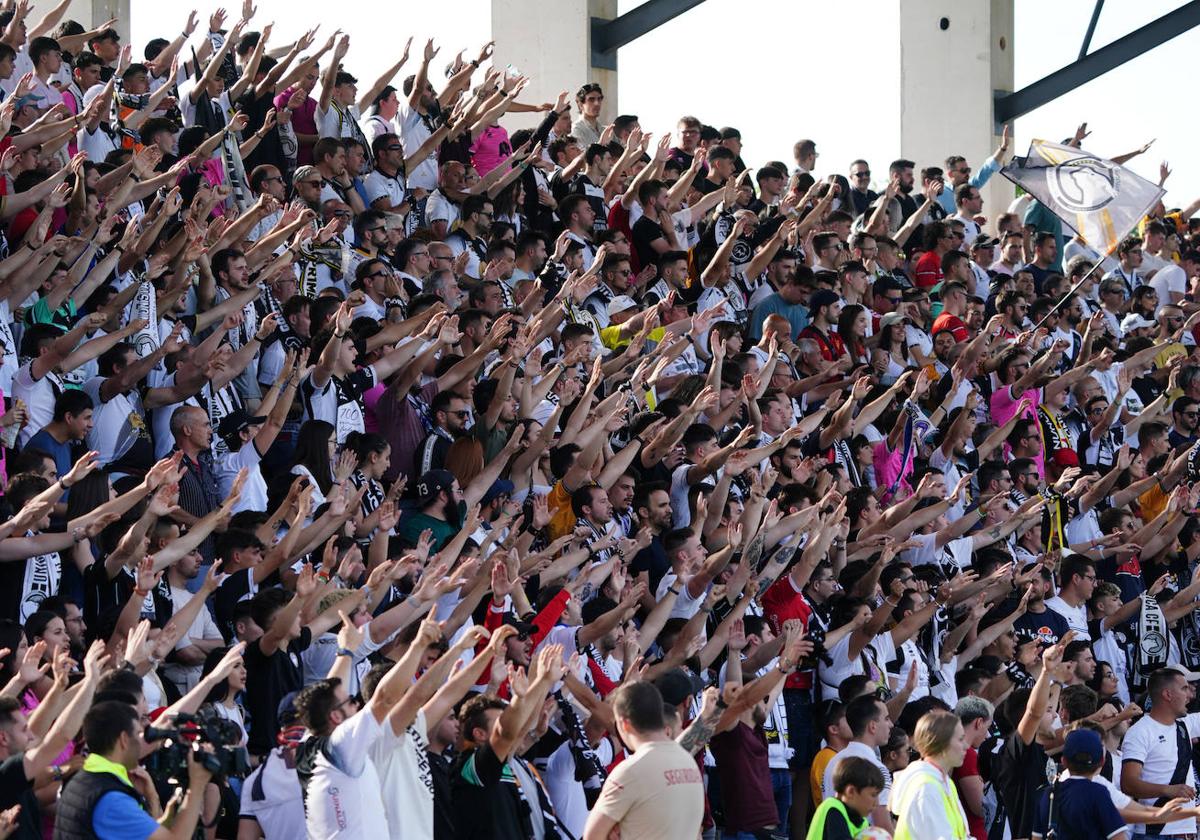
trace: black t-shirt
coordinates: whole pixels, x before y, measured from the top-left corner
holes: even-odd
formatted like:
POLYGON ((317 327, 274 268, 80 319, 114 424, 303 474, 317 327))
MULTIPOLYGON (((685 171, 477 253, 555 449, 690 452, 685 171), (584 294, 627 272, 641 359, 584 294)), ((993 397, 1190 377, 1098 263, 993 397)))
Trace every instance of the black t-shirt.
POLYGON ((644 215, 632 226, 633 244, 641 266, 654 265, 657 261, 658 255, 651 246, 652 242, 661 239, 665 239, 661 225, 656 221, 644 215))
POLYGON ((1028 631, 1037 635, 1044 645, 1055 645, 1070 629, 1065 619, 1058 613, 1048 608, 1043 613, 1026 612, 1015 621, 1015 629, 1028 631))
POLYGON ((430 770, 430 777, 433 789, 434 809, 434 840, 454 840, 453 797, 451 787, 451 776, 453 760, 449 757, 427 749, 426 753, 430 770))
POLYGON ((451 786, 455 828, 454 837, 458 840, 525 840, 532 835, 530 806, 538 807, 537 803, 526 804, 522 799, 514 773, 508 762, 502 762, 486 742, 475 750, 460 755, 451 773, 451 786))
POLYGON ((302 675, 299 654, 309 647, 312 637, 309 628, 303 627, 300 636, 284 648, 279 648, 270 656, 263 654, 259 639, 247 646, 244 657, 247 674, 244 704, 252 722, 247 747, 251 754, 262 755, 273 749, 279 729, 277 714, 279 704, 285 695, 302 687, 302 675))
POLYGON ((1042 791, 1047 785, 1047 756, 1043 748, 1035 741, 1027 745, 1015 731, 1007 739, 1002 750, 992 761, 993 781, 1008 813, 1012 836, 1018 838, 1029 837, 1032 831, 1036 807, 1042 791))
POLYGON ((214 595, 214 603, 215 621, 227 644, 231 643, 235 636, 234 617, 234 610, 237 603, 252 596, 251 576, 254 574, 252 568, 230 574, 222 581, 214 595))
POLYGON ((0 812, 16 805, 21 806, 14 833, 9 837, 21 840, 41 840, 42 836, 39 804, 33 790, 32 782, 26 777, 23 753, 19 753, 0 762, 0 812))

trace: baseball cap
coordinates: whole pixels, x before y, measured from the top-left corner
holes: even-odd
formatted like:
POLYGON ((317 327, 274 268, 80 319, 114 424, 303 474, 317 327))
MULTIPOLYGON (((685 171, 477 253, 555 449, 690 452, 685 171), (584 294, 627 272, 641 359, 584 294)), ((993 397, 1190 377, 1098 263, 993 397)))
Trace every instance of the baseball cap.
POLYGON ((893 325, 903 323, 905 316, 899 312, 889 312, 882 316, 880 323, 880 329, 893 325))
POLYGON ((1133 330, 1141 328, 1153 328, 1157 327, 1156 322, 1147 319, 1137 313, 1130 313, 1124 317, 1120 325, 1123 333, 1127 333, 1133 330))
POLYGON ((1200 673, 1192 671, 1181 665, 1166 665, 1163 670, 1171 671, 1179 674, 1185 678, 1188 682, 1200 681, 1200 673))
POLYGON ((977 249, 993 247, 999 244, 999 240, 991 237, 986 234, 979 234, 973 241, 971 245, 971 249, 977 249))
POLYGON ((652 682, 659 691, 667 705, 677 706, 702 691, 705 687, 703 681, 690 672, 680 668, 674 668, 656 677, 652 682))
POLYGON ((18 110, 23 107, 30 105, 36 106, 45 99, 45 97, 34 93, 30 93, 24 95, 17 99, 14 105, 15 110, 18 110))
POLYGON ((830 305, 839 301, 840 297, 833 291, 826 289, 819 289, 810 296, 809 305, 810 318, 812 318, 821 307, 830 305))
POLYGON ((260 425, 266 422, 267 416, 252 416, 243 408, 235 408, 221 420, 218 426, 218 434, 223 438, 231 437, 247 427, 254 425, 260 425))
POLYGON ((1064 743, 1063 756, 1073 769, 1089 771, 1099 766, 1103 762, 1104 754, 1104 748, 1098 733, 1089 729, 1077 729, 1068 733, 1064 743))
POLYGON ((454 476, 450 471, 442 469, 435 469, 423 474, 418 481, 415 488, 419 506, 424 506, 428 504, 443 490, 450 491, 454 481, 454 476))
POLYGON ((1059 449, 1054 451, 1053 456, 1053 462, 1060 467, 1074 467, 1079 466, 1079 461, 1077 453, 1073 450, 1069 449, 1059 449))
POLYGON ((612 298, 608 304, 608 314, 612 316, 628 310, 637 308, 637 303, 629 295, 619 295, 612 298))
POLYGON ((499 479, 493 482, 480 501, 480 506, 486 506, 500 496, 509 496, 514 492, 515 486, 512 482, 506 479, 499 479))

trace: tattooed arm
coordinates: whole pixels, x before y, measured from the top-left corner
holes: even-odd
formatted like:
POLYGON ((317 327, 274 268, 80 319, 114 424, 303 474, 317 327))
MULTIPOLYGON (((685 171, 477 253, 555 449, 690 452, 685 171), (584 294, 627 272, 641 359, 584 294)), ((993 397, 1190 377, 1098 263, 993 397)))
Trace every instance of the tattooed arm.
POLYGON ((702 704, 700 712, 696 719, 676 739, 677 743, 691 754, 695 755, 706 746, 715 732, 717 723, 723 711, 722 707, 718 704, 720 696, 719 690, 713 686, 704 690, 702 698, 702 704))

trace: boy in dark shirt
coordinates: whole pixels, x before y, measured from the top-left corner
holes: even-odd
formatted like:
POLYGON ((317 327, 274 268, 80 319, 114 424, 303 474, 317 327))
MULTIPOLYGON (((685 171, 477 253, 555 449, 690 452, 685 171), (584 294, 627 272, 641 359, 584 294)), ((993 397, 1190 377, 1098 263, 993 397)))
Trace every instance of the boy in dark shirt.
POLYGON ((879 803, 879 797, 884 785, 884 780, 878 768, 868 760, 853 755, 842 759, 834 770, 833 781, 836 797, 824 800, 815 811, 806 840, 851 840, 867 827, 867 816, 879 803))

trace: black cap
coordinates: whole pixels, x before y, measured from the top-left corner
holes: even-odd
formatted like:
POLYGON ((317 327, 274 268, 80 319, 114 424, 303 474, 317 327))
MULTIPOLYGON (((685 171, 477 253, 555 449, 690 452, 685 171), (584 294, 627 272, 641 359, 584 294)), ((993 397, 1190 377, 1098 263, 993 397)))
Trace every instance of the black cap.
POLYGON ((838 302, 840 298, 838 294, 828 289, 820 289, 812 293, 809 300, 809 318, 813 318, 821 307, 828 306, 838 302))
POLYGON ((243 408, 235 408, 221 420, 218 426, 218 434, 223 438, 228 438, 234 436, 242 430, 253 425, 260 425, 266 422, 267 418, 263 416, 252 416, 243 408))
POLYGON ((659 691, 667 705, 678 706, 686 700, 701 692, 705 687, 704 682, 689 671, 682 668, 675 668, 660 675, 653 680, 653 684, 659 691))
POLYGON ((446 469, 436 469, 428 472, 421 476, 415 488, 419 505, 423 507, 433 501, 439 492, 451 490, 454 480, 454 475, 446 469))

